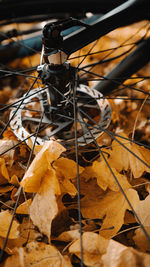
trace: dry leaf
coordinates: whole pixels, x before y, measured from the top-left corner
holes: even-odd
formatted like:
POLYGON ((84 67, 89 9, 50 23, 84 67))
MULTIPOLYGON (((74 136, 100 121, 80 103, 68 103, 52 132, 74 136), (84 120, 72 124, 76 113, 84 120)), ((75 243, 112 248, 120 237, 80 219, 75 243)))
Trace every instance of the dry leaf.
POLYGON ((126 177, 126 176, 120 174, 115 168, 111 167, 112 172, 111 172, 106 163, 103 159, 101 162, 97 161, 94 162, 92 166, 93 170, 93 176, 97 178, 97 183, 103 190, 107 190, 105 189, 109 188, 113 191, 119 191, 120 189, 115 179, 115 176, 121 186, 124 188, 128 188, 131 187, 131 186, 128 181, 126 177))
POLYGON ((144 267, 149 267, 150 265, 150 255, 145 253, 142 253, 130 247, 127 247, 113 240, 110 240, 109 245, 108 245, 106 254, 103 255, 101 259, 102 262, 100 266, 107 267, 127 267, 125 266, 132 267, 139 267, 137 266, 144 267))
POLYGON ((131 213, 128 209, 125 214, 124 220, 124 224, 128 225, 131 224, 136 223, 136 220, 133 214, 134 213, 131 213))
MULTIPOLYGON (((56 174, 59 179, 60 186, 61 188, 61 192, 63 193, 67 193, 71 195, 71 196, 75 196, 77 194, 77 190, 73 183, 72 184, 72 179, 76 177, 77 173, 77 166, 76 162, 70 159, 69 159, 62 157, 61 157, 54 162, 53 166, 56 170, 56 174)), ((84 168, 80 166, 79 167, 79 174, 81 174, 83 172, 84 168)))
POLYGON ((75 186, 74 185, 70 180, 61 178, 60 180, 59 178, 60 188, 62 193, 67 193, 71 195, 73 197, 77 194, 77 190, 75 186))
MULTIPOLYGON (((81 202, 81 209, 83 217, 88 218, 97 218, 101 219, 105 216, 102 226, 100 230, 100 235, 106 238, 110 238, 114 236, 120 229, 124 222, 124 218, 125 212, 127 209, 131 209, 125 198, 122 193, 123 192, 108 192, 103 199, 100 198, 95 196, 94 198, 89 199, 88 196, 84 197, 84 198, 81 202)), ((131 204, 138 203, 139 199, 138 195, 136 191, 130 188, 125 191, 126 195, 128 198, 131 204)))
MULTIPOLYGON (((125 212, 127 209, 131 210, 131 209, 125 198, 122 193, 123 192, 121 192, 116 194, 116 198, 114 198, 114 200, 109 199, 109 198, 105 201, 104 200, 103 205, 108 205, 106 209, 106 216, 103 222, 102 226, 100 230, 100 235, 101 235, 106 238, 109 238, 114 236, 120 229, 124 222, 124 218, 125 212), (107 203, 107 200, 110 201, 113 203, 107 203)), ((139 202, 139 198, 137 193, 136 191, 132 189, 129 189, 125 191, 125 193, 128 199, 132 206, 133 206, 134 203, 138 203, 139 202)))
MULTIPOLYGON (((147 149, 143 147, 141 147, 133 143, 132 144, 128 141, 121 138, 122 137, 118 137, 115 139, 118 139, 127 149, 122 146, 115 140, 112 142, 112 151, 113 152, 109 151, 110 155, 109 164, 113 167, 120 172, 120 171, 125 170, 131 169, 131 170, 133 174, 134 178, 139 178, 145 171, 150 172, 150 167, 147 166, 138 159, 139 158, 145 162, 146 164, 150 166, 150 150, 147 149), (138 157, 137 159, 135 156, 135 155, 138 157), (127 151, 127 150, 128 149, 131 151, 127 151)), ((123 133, 119 134, 125 138, 129 138, 123 133)))
POLYGON ((150 193, 145 199, 138 202, 134 203, 134 208, 141 222, 144 226, 150 226, 150 208, 149 210, 150 204, 150 193))
MULTIPOLYGON (((124 267, 128 266, 133 267, 139 267, 137 266, 144 267, 148 267, 150 264, 150 255, 148 254, 139 252, 133 248, 127 247, 113 240, 108 240, 94 233, 90 232, 86 232, 82 235, 83 253, 83 261, 86 266, 93 267, 124 267)), ((69 251, 71 254, 75 254, 77 257, 81 258, 80 251, 80 239, 78 239, 70 246, 69 251)))
POLYGON ((56 195, 58 195, 61 193, 59 185, 58 180, 53 169, 51 169, 46 172, 41 184, 40 188, 37 194, 36 194, 30 207, 30 216, 34 224, 38 227, 40 231, 44 234, 50 239, 51 227, 51 223, 55 216, 57 215, 58 209, 56 198, 56 195))
MULTIPOLYGON (((43 145, 35 145, 34 148, 34 155, 37 155, 40 151, 42 149, 43 145)), ((33 147, 33 143, 31 139, 29 138, 27 141, 27 145, 32 151, 33 147)))
POLYGON ((43 233, 50 239, 51 227, 51 223, 54 218, 57 214, 58 210, 56 199, 56 195, 58 195, 61 193, 59 183, 54 170, 51 165, 52 162, 57 159, 60 155, 65 149, 58 143, 54 141, 47 142, 36 156, 25 175, 21 183, 25 191, 30 192, 37 192, 30 207, 30 216, 33 222, 39 229, 43 233))
POLYGON ((51 168, 51 163, 59 157, 61 153, 65 151, 65 148, 61 145, 58 143, 54 141, 49 141, 44 144, 43 147, 37 155, 31 164, 29 168, 25 174, 21 182, 21 185, 24 189, 24 191, 29 192, 37 192, 40 187, 40 185, 42 181, 42 179, 49 168, 51 168))
MULTIPOLYGON (((146 172, 150 172, 150 167, 148 167, 140 161, 135 156, 130 153, 129 152, 129 157, 130 167, 132 171, 134 178, 138 178, 142 176, 142 175, 146 170, 146 172)), ((144 162, 149 166, 150 166, 150 151, 143 147, 140 147, 134 144, 132 144, 131 148, 132 152, 140 158, 144 162), (147 155, 147 157, 142 156, 145 155, 147 155)))
MULTIPOLYGON (((20 234, 18 238, 14 239, 8 239, 7 244, 5 250, 7 253, 11 255, 16 254, 16 249, 22 246, 28 242, 29 243, 36 240, 37 239, 42 238, 42 234, 39 233, 35 228, 35 227, 31 221, 28 217, 24 217, 24 218, 21 225, 19 227, 20 234)), ((2 248, 5 240, 5 238, 1 238, 0 236, 0 248, 2 248)))
MULTIPOLYGON (((115 139, 112 143, 112 153, 110 150, 109 153, 110 153, 109 164, 113 167, 119 172, 123 170, 126 170, 126 172, 129 168, 129 162, 128 155, 128 151, 121 146, 115 139)), ((116 138, 128 148, 129 148, 129 142, 121 138, 117 137, 116 138)), ((126 138, 128 137, 125 134, 121 133, 120 135, 126 138)))
MULTIPOLYGON (((145 228, 150 239, 150 195, 148 195, 145 199, 137 203, 135 203, 135 208, 134 206, 137 215, 141 222, 145 228)), ((149 251, 150 253, 150 243, 145 235, 145 234, 141 228, 140 228, 135 231, 135 236, 133 238, 135 242, 136 245, 143 251, 149 251)))
POLYGON ((10 183, 16 186, 19 186, 19 181, 17 176, 15 175, 14 174, 11 178, 9 183, 10 183))
MULTIPOLYGON (((109 240, 107 240, 95 233, 89 232, 84 232, 82 236, 83 255, 83 260, 85 265, 88 266, 100 266, 101 258, 101 257, 106 251, 107 247, 109 243, 109 240)), ((80 251, 80 239, 78 239, 69 247, 69 251, 71 254, 75 254, 77 257, 81 258, 80 251)))
POLYGON ((14 149, 11 148, 19 142, 15 140, 0 140, 0 153, 4 153, 3 156, 4 158, 9 159, 9 163, 11 166, 14 160, 14 149), (4 152, 8 150, 9 150, 8 152, 4 152))
MULTIPOLYGON (((76 162, 72 160, 67 158, 62 157, 58 159, 54 162, 54 164, 53 165, 55 169, 56 167, 56 173, 57 175, 65 177, 67 179, 71 179, 75 177, 76 177, 77 173, 77 166, 76 162)), ((84 168, 80 166, 79 167, 79 174, 81 174, 84 170, 84 168)))
MULTIPOLYGON (((5 132, 4 130, 3 136, 4 138, 3 139, 8 141, 9 140, 16 140, 17 142, 17 138, 9 126, 5 132)), ((8 92, 7 93, 8 95, 8 92)))
POLYGON ((70 267, 72 266, 68 257, 66 256, 62 256, 61 254, 54 246, 48 245, 44 243, 31 242, 24 248, 22 248, 16 249, 16 255, 14 255, 8 258, 5 263, 4 266, 5 267, 15 266, 16 267, 33 267, 31 266, 38 267, 65 267, 70 267))
POLYGON ((67 231, 61 233, 57 238, 54 239, 57 240, 65 242, 72 242, 72 241, 80 238, 80 234, 78 229, 73 230, 67 231))
POLYGON ((15 187, 12 185, 6 185, 4 186, 0 186, 0 193, 5 193, 10 191, 15 187))
POLYGON ((29 209, 32 202, 32 199, 28 199, 28 200, 19 205, 16 210, 16 214, 29 214, 29 209))
MULTIPOLYGON (((8 239, 7 244, 5 248, 5 252, 6 252, 10 255, 16 254, 15 253, 17 247, 21 247, 27 240, 28 239, 25 239, 21 236, 15 239, 8 239)), ((1 238, 0 236, 0 248, 2 248, 4 244, 5 240, 5 238, 1 238)))
POLYGON ((84 170, 81 174, 80 177, 80 179, 84 179, 86 181, 90 180, 90 179, 95 177, 95 172, 93 171, 93 167, 92 166, 88 166, 87 167, 86 166, 84 170))
MULTIPOLYGON (((20 247, 28 241, 28 243, 35 240, 35 239, 40 237, 42 235, 39 232, 34 229, 35 228, 30 219, 26 217, 25 217, 22 222, 19 226, 19 231, 20 233, 18 237, 14 239, 8 239, 7 244, 5 250, 9 255, 15 254, 16 248, 19 247, 20 247)), ((0 248, 2 248, 5 240, 5 238, 0 237, 0 248)))
POLYGON ((25 244, 28 240, 28 243, 32 241, 34 241, 39 238, 42 238, 42 234, 37 230, 29 217, 24 217, 22 222, 19 228, 20 232, 20 235, 23 239, 25 244))
MULTIPOLYGON (((139 248, 141 249, 139 250, 146 252, 150 252, 150 243, 146 236, 145 235, 145 234, 141 228, 135 230, 135 236, 134 234, 133 239, 135 243, 135 245, 139 248)), ((146 231, 150 238, 150 226, 148 227, 144 226, 144 227, 146 231)))
POLYGON ((4 158, 0 158, 0 184, 6 184, 9 180, 9 176, 8 171, 6 167, 5 159, 4 158))
MULTIPOLYGON (((8 211, 7 209, 6 211, 4 211, 0 212, 0 236, 5 238, 7 234, 8 230, 12 217, 12 216, 8 211)), ((14 239, 18 237, 19 235, 18 226, 19 228, 19 222, 18 224, 16 220, 13 221, 13 222, 9 236, 9 239, 14 239)))

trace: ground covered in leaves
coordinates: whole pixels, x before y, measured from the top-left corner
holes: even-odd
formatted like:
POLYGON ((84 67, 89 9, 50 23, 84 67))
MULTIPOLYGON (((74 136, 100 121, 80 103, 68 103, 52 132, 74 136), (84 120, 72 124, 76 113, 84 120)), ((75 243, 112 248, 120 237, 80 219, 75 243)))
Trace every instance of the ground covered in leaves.
MULTIPOLYGON (((150 146, 150 136, 149 105, 145 95, 140 92, 133 92, 132 97, 145 98, 141 101, 125 100, 132 93, 127 92, 120 95, 125 99, 111 99, 110 103, 112 107, 112 122, 109 130, 120 135, 114 140, 105 133, 96 140, 102 151, 101 156, 93 144, 79 150, 80 167, 79 165, 82 230, 83 258, 85 266, 109 266, 113 267, 126 266, 150 266, 150 243, 139 224, 141 224, 150 237, 150 167, 150 150, 142 146, 129 142, 128 138, 134 139, 150 146), (122 188, 119 187, 112 173, 114 173, 122 188), (121 189, 125 192, 129 202, 126 201, 121 189), (105 158, 111 167, 112 172, 107 165, 105 158), (124 148, 119 142, 123 143, 128 149, 124 148), (132 207, 136 213, 137 217, 133 214, 132 207), (137 154, 138 158, 133 155, 137 154)), ((74 153, 74 149, 68 151, 65 147, 56 140, 48 141, 42 146, 35 146, 30 165, 26 171, 28 159, 30 154, 31 144, 21 144, 4 154, 2 153, 20 142, 14 135, 9 127, 0 141, 0 153, 3 154, 0 158, 0 248, 3 249, 16 201, 21 190, 20 197, 5 249, 3 260, 0 266, 6 267, 13 266, 19 267, 62 266, 67 267, 80 266, 80 240, 77 198, 77 171, 74 153)), ((14 82, 14 78, 8 78, 3 81, 0 96, 1 103, 10 103, 12 98, 17 98, 25 92, 31 82, 28 78, 23 80, 18 77, 14 82)), ((95 49, 107 49, 112 43, 115 47, 122 37, 122 43, 129 36, 136 32, 139 27, 134 25, 111 33, 104 37, 95 49)), ((143 73, 148 76, 149 65, 134 76, 134 81, 128 80, 126 84, 137 83, 137 87, 149 92, 150 85, 148 80, 142 79, 140 83, 137 76, 143 73)), ((101 65, 100 70, 103 76, 116 62, 114 63, 101 65)), ((8 118, 8 110, 0 118, 3 127, 8 118)), ((27 65, 28 58, 18 63, 27 65)), ((34 56, 35 66, 39 58, 34 56)), ((140 30, 134 38, 141 34, 140 30)), ((93 61, 92 57, 86 64, 93 61)), ((141 26, 142 31, 146 30, 141 26)), ((11 66, 17 63, 13 62, 11 66)))

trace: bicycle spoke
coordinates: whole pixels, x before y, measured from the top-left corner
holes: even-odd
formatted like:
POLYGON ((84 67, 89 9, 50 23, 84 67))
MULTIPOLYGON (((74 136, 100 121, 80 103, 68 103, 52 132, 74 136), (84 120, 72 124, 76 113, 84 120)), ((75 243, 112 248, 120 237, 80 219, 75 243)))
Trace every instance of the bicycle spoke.
POLYGON ((150 95, 150 93, 136 88, 132 86, 128 85, 126 85, 117 81, 118 80, 108 79, 107 77, 100 75, 99 75, 95 73, 93 73, 89 71, 84 70, 84 72, 88 73, 101 78, 104 80, 111 80, 114 84, 115 82, 116 86, 120 86, 121 84, 122 88, 120 89, 120 88, 113 91, 116 92, 116 90, 120 90, 119 91, 125 89, 125 88, 129 88, 133 90, 134 91, 141 92, 145 94, 146 95, 150 95))
POLYGON ((18 208, 18 204, 21 194, 21 192, 22 188, 20 187, 19 186, 17 199, 13 210, 11 221, 7 232, 6 238, 5 238, 3 246, 0 252, 0 261, 2 260, 5 249, 8 241, 9 236, 13 222, 16 212, 17 206, 18 208))
MULTIPOLYGON (((87 129, 92 138, 94 143, 98 150, 100 154, 104 160, 107 166, 115 180, 120 189, 120 190, 122 193, 125 199, 129 205, 134 215, 140 226, 148 241, 150 242, 150 237, 146 230, 144 226, 141 222, 135 211, 126 194, 122 187, 113 171, 104 154, 101 149, 98 145, 92 133, 88 127, 87 125, 87 129)), ((85 124, 86 126, 86 123, 85 124)))
MULTIPOLYGON (((14 117, 17 112, 23 103, 23 100, 22 100, 16 110, 13 115, 9 120, 3 130, 1 131, 0 136, 1 138, 2 135, 8 127, 11 121, 14 117)), ((36 82, 37 78, 36 78, 32 85, 26 94, 26 98, 33 87, 36 82)))
POLYGON ((109 48, 107 49, 94 52, 86 54, 84 54, 79 56, 69 57, 69 60, 74 60, 74 59, 83 57, 87 56, 87 57, 100 54, 106 52, 117 50, 120 48, 125 47, 131 46, 132 44, 132 46, 136 44, 134 43, 128 43, 130 44, 119 45, 113 48, 109 48))
MULTIPOLYGON (((114 138, 112 139, 118 142, 116 143, 118 143, 129 152, 136 158, 141 162, 147 167, 150 168, 150 165, 149 165, 140 158, 131 150, 117 139, 113 134, 102 127, 98 126, 98 130, 100 127, 100 131, 101 130, 107 134, 112 138, 114 138)), ((94 123, 97 124, 94 120, 81 110, 80 112, 83 114, 94 123)))
MULTIPOLYGON (((15 213, 16 215, 16 210, 18 206, 19 200, 21 195, 22 187, 20 186, 17 192, 18 195, 17 198, 14 208, 12 215, 11 221, 9 226, 5 240, 2 248, 0 254, 0 262, 3 256, 4 251, 6 247, 8 240, 11 229, 12 224, 14 219, 15 213)), ((26 169, 30 168, 29 167, 33 152, 35 147, 36 141, 39 131, 41 123, 42 123, 43 116, 42 114, 41 119, 39 123, 38 128, 35 134, 35 140, 32 148, 31 151, 30 155, 28 160, 26 169)))
POLYGON ((77 107, 76 96, 77 84, 77 80, 76 82, 77 76, 75 80, 75 85, 73 91, 74 89, 73 96, 73 102, 74 116, 75 132, 75 149, 76 163, 77 179, 77 183, 78 199, 78 217, 79 225, 80 241, 80 253, 81 261, 80 263, 81 267, 83 267, 83 252, 82 235, 82 229, 81 212, 81 208, 80 191, 80 187, 79 170, 79 158, 78 146, 77 129, 77 107))

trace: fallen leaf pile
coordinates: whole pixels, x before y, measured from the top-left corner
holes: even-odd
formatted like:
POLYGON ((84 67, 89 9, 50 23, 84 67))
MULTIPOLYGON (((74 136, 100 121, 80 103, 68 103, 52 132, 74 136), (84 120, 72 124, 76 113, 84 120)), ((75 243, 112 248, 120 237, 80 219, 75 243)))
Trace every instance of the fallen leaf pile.
MULTIPOLYGON (((84 149, 79 147, 79 169, 77 167, 74 148, 68 150, 57 140, 46 141, 43 146, 36 146, 29 166, 26 170, 31 148, 24 143, 20 144, 9 127, 4 133, 0 143, 0 249, 4 251, 0 267, 8 267, 12 266, 21 267, 40 267, 45 266, 50 267, 54 266, 63 267, 80 266, 81 254, 81 240, 83 251, 83 262, 85 266, 94 267, 101 267, 139 266, 146 267, 150 266, 150 155, 148 147, 150 143, 150 130, 148 108, 149 104, 145 103, 140 112, 141 102, 122 100, 127 98, 130 94, 127 89, 121 100, 115 98, 109 100, 112 107, 112 122, 109 128, 111 136, 106 132, 96 140, 101 150, 99 152, 93 143, 84 147, 84 149), (78 213, 78 198, 80 194, 82 233, 81 237, 78 213), (13 213, 18 196, 19 200, 14 216, 13 213), (78 174, 80 182, 80 192, 78 192, 78 174), (5 243, 9 227, 10 229, 7 243, 5 243)), ((134 33, 133 42, 136 42, 137 35, 141 35, 140 31, 136 36, 138 26, 132 25, 115 31, 102 38, 102 42, 93 49, 109 49, 110 44, 116 47, 121 38, 122 43, 134 33)), ((26 83, 20 79, 21 85, 10 94, 10 98, 15 97, 21 92, 26 90, 26 86, 31 83, 27 77, 26 83)), ((103 75, 118 62, 117 58, 115 63, 102 65, 94 69, 103 75)), ((9 103, 6 93, 6 86, 4 83, 0 97, 4 103, 9 103)), ((146 79, 139 87, 148 92, 150 86, 146 79)), ((141 92, 133 92, 131 97, 143 97, 141 92)), ((8 115, 7 110, 0 119, 5 121, 8 115)), ((142 22, 141 31, 145 32, 145 22, 142 22)), ((89 64, 94 58, 86 59, 85 64, 89 64)), ((117 56, 118 52, 114 51, 113 56, 117 56)), ((124 46, 122 46, 120 52, 124 52, 124 46)), ((25 59, 18 64, 25 64, 25 59)), ((133 83, 129 79, 126 84, 133 83)), ((109 52, 103 54, 103 58, 109 52)), ((98 55, 98 61, 102 56, 98 55)), ((134 79, 138 79, 137 73, 134 79)), ((11 82, 9 86, 8 92, 11 87, 11 82)), ((84 49, 80 54, 85 53, 84 49)), ((149 72, 146 67, 145 72, 149 72)))

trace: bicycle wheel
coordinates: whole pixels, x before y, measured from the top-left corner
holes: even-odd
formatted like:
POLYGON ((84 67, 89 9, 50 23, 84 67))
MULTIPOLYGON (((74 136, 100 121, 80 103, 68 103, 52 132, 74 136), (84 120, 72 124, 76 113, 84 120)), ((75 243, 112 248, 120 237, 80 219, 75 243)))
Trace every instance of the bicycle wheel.
MULTIPOLYGON (((95 42, 72 55, 68 59, 73 67, 73 86, 76 90, 70 89, 69 96, 60 90, 52 84, 42 85, 42 80, 37 74, 35 66, 39 65, 40 55, 28 56, 23 60, 19 59, 2 68, 1 82, 2 86, 1 97, 1 167, 1 190, 2 204, 1 209, 13 210, 13 218, 22 220, 22 215, 16 215, 16 209, 18 205, 24 203, 23 195, 19 187, 19 183, 28 170, 31 163, 37 152, 46 141, 55 140, 66 149, 62 157, 53 163, 54 169, 63 172, 61 164, 75 164, 71 162, 76 161, 77 168, 75 178, 70 175, 67 190, 61 188, 62 192, 57 201, 63 202, 63 210, 55 215, 52 221, 51 232, 52 239, 56 247, 61 233, 69 229, 74 229, 77 222, 81 239, 81 234, 91 229, 105 238, 113 238, 120 241, 121 231, 134 233, 136 227, 140 226, 145 236, 146 240, 150 240, 149 233, 133 203, 132 198, 137 198, 137 192, 143 201, 148 194, 148 174, 150 165, 148 157, 149 153, 149 123, 148 119, 149 97, 149 74, 146 66, 131 77, 126 71, 121 78, 116 75, 112 77, 112 71, 116 71, 115 67, 122 58, 127 59, 127 55, 149 34, 149 22, 145 21, 128 27, 115 30, 95 42), (122 215, 112 207, 111 203, 119 194, 118 203, 120 198, 120 191, 123 195, 122 205, 124 197, 128 204, 123 208, 122 215), (101 86, 109 89, 110 84, 105 86, 104 81, 111 81, 113 88, 104 96, 94 88, 101 90, 101 86), (109 218, 110 214, 103 206, 107 203, 110 205, 110 209, 114 212, 113 219, 119 214, 120 224, 109 218), (123 217, 128 213, 132 214, 132 222, 127 227, 123 217), (49 103, 48 85, 60 101, 53 100, 53 94, 49 103), (59 223, 63 218, 62 229, 59 223), (101 213, 99 210, 101 205, 103 208, 101 213), (9 187, 7 192, 3 188, 9 187), (102 84, 97 85, 100 79, 102 84), (17 200, 15 194, 18 190, 17 200), (65 157, 66 163, 62 163, 65 157), (57 106, 57 113, 54 111, 57 106), (68 221, 64 220, 65 215, 68 221), (18 176, 18 180, 14 176, 18 176)), ((88 265, 84 258, 84 245, 81 241, 80 253, 76 254, 78 258, 72 258, 72 264, 88 265)), ((10 251, 7 242, 9 237, 7 234, 2 247, 2 256, 10 251)), ((23 241, 25 246, 32 240, 28 238, 23 241)), ((30 194, 25 194, 26 199, 32 198, 30 194)), ((21 29, 21 25, 17 25, 17 29, 21 29)), ((43 234, 40 239, 44 241, 43 234)), ((68 172, 70 167, 66 167, 68 172)))

